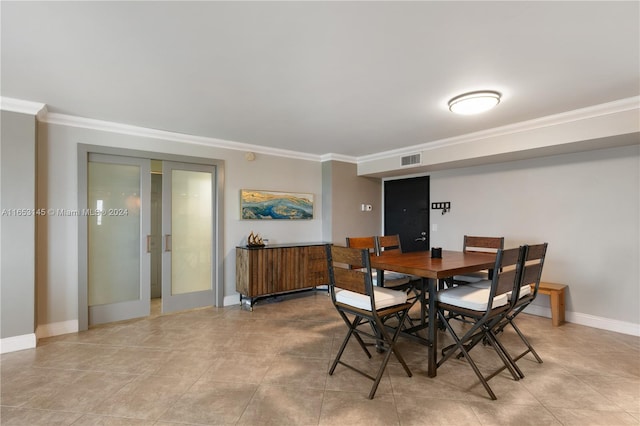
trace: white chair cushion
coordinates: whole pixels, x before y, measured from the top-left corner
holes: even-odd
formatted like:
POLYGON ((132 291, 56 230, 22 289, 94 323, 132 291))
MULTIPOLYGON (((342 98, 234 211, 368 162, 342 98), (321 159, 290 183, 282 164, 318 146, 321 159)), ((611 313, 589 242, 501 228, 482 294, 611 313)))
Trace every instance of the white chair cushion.
POLYGON ((491 286, 492 281, 490 280, 485 280, 487 279, 483 280, 478 280, 480 281, 470 283, 469 286, 476 288, 489 289, 491 286))
MULTIPOLYGON (((405 284, 409 282, 411 278, 410 276, 404 274, 391 271, 384 271, 384 286, 392 287, 395 286, 405 284)), ((373 284, 377 286, 377 272, 373 272, 372 275, 373 284)))
MULTIPOLYGON (((459 286, 440 291, 438 294, 438 301, 448 304, 476 311, 486 311, 487 307, 490 289, 479 288, 468 286, 459 286)), ((508 304, 508 298, 506 294, 502 294, 493 298, 492 308, 496 308, 508 304)))
MULTIPOLYGON (((476 288, 489 289, 491 285, 491 280, 483 280, 475 283, 470 283, 469 286, 476 288)), ((520 293, 519 297, 521 298, 526 296, 531 293, 531 288, 528 284, 520 287, 520 293)), ((506 293, 509 301, 511 300, 512 292, 506 293)))
MULTIPOLYGON (((413 276, 408 275, 392 271, 384 271, 384 280, 385 286, 391 287, 408 283, 413 279, 413 276)), ((373 285, 377 287, 377 278, 378 274, 377 271, 372 271, 372 277, 373 285)), ((360 271, 365 272, 366 270, 365 268, 361 268, 360 271)))
MULTIPOLYGON (((520 287, 520 291, 519 298, 522 298, 530 294, 531 294, 531 288, 529 285, 525 285, 520 287)), ((512 292, 509 292, 508 294, 509 300, 511 300, 512 292)))
POLYGON ((408 275, 396 272, 384 270, 384 279, 387 280, 397 280, 404 279, 408 281, 411 278, 408 275))
POLYGON ((464 275, 457 275, 453 277, 454 281, 464 281, 470 283, 478 282, 483 280, 487 280, 487 273, 478 272, 480 273, 472 273, 464 275))
MULTIPOLYGON (((375 287, 374 290, 375 305, 376 310, 405 303, 407 300, 407 294, 401 291, 393 290, 381 287, 375 287)), ((371 301, 369 296, 348 290, 342 290, 336 294, 336 301, 357 308, 371 311, 371 301)))

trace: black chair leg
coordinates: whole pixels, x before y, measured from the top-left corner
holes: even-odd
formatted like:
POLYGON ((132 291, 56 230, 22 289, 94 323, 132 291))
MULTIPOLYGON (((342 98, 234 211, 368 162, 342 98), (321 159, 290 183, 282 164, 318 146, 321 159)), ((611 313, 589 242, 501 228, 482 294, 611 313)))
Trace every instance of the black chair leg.
POLYGON ((443 311, 439 311, 438 313, 447 330, 454 340, 454 344, 442 349, 443 356, 437 365, 439 366, 459 350, 458 358, 464 357, 493 401, 497 398, 487 382, 505 369, 508 369, 513 379, 517 381, 524 376, 519 368, 512 359, 504 346, 496 337, 493 331, 491 324, 475 325, 469 330, 465 334, 462 338, 458 337, 450 323, 447 320, 447 316, 443 311), (471 357, 470 352, 477 344, 486 339, 502 361, 503 366, 486 377, 479 369, 471 357))
MULTIPOLYGON (((544 363, 540 357, 516 324, 515 324, 514 320, 515 315, 511 315, 503 320, 495 327, 493 333, 497 340, 496 334, 503 332, 505 327, 510 324, 511 325, 527 348, 527 349, 515 357, 510 355, 508 351, 504 345, 501 345, 505 354, 511 362, 511 364, 517 372, 520 378, 524 378, 524 374, 517 364, 518 360, 524 357, 527 353, 531 353, 535 358, 538 363, 544 363)), ((503 370, 505 368, 501 368, 496 374, 503 370)))
MULTIPOLYGON (((485 378, 488 380, 495 376, 505 369, 508 369, 514 380, 519 380, 520 378, 524 378, 524 375, 502 343, 497 338, 494 329, 499 327, 490 323, 483 326, 481 331, 470 337, 469 342, 465 346, 467 353, 481 342, 491 345, 503 362, 503 366, 485 378)), ((462 358, 462 354, 458 354, 458 358, 462 358)))
POLYGON ((463 343, 467 339, 471 337, 480 327, 475 326, 461 338, 459 338, 449 323, 447 322, 443 312, 439 312, 445 325, 455 342, 455 344, 438 363, 439 367, 442 363, 452 356, 458 348, 462 352, 466 360, 480 381, 492 400, 496 400, 497 398, 482 373, 469 355, 463 343))
POLYGON ((348 325, 349 329, 343 341, 331 367, 328 374, 332 375, 333 374, 348 343, 351 337, 354 336, 365 353, 371 359, 371 353, 367 350, 366 345, 362 339, 357 332, 356 329, 360 324, 362 317, 358 316, 354 317, 353 321, 350 321, 347 316, 343 312, 339 312, 346 324, 348 325))
MULTIPOLYGON (((396 351, 395 346, 402 327, 397 327, 392 337, 390 336, 385 327, 383 321, 376 318, 376 325, 377 331, 376 335, 380 336, 383 342, 384 340, 386 353, 379 368, 378 373, 375 379, 368 398, 372 400, 378 387, 391 355, 393 353, 404 369, 408 377, 412 377, 412 373, 400 353, 396 351)), ((401 324, 404 319, 406 312, 406 310, 402 315, 401 324)))
POLYGON ((527 346, 528 350, 524 352, 520 355, 514 359, 514 362, 518 360, 528 353, 530 352, 536 359, 538 363, 544 363, 540 357, 520 330, 516 325, 514 321, 510 320, 509 322, 512 326, 523 342, 527 346))
POLYGON ((512 376, 516 381, 525 376, 516 364, 511 357, 504 346, 499 341, 490 329, 487 332, 487 336, 490 343, 501 359, 504 365, 504 367, 497 370, 486 378, 488 380, 498 374, 505 368, 507 368, 512 376))

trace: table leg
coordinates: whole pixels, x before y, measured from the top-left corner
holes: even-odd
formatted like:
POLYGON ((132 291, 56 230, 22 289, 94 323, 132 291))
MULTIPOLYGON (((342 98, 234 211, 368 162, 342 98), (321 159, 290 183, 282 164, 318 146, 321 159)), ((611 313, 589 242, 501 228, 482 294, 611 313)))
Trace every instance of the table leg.
POLYGON ((421 344, 429 347, 429 342, 426 337, 422 337, 420 332, 429 326, 427 315, 428 307, 427 294, 428 283, 426 278, 422 278, 416 286, 415 290, 417 291, 417 299, 414 303, 418 304, 419 308, 417 321, 419 322, 415 326, 412 320, 411 322, 412 326, 408 328, 404 328, 401 332, 403 336, 416 341, 421 344))
POLYGON ((437 279, 428 279, 429 310, 428 311, 428 338, 429 342, 428 351, 428 377, 436 377, 437 373, 437 327, 437 315, 436 308, 437 286, 437 279))
POLYGON ((422 278, 420 284, 420 325, 424 328, 427 323, 426 313, 428 309, 427 304, 427 296, 428 286, 427 279, 422 278))

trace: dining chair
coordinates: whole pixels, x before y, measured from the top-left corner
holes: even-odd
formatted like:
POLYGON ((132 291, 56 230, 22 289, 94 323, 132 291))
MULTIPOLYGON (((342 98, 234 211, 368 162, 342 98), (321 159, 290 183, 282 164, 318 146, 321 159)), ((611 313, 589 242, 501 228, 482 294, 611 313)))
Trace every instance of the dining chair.
MULTIPOLYGON (((524 374, 518 366, 516 362, 528 353, 532 353, 538 363, 542 363, 542 359, 540 358, 524 335, 514 322, 515 317, 527 307, 536 297, 540 283, 541 275, 547 248, 547 243, 535 245, 528 245, 524 257, 524 262, 522 266, 521 281, 517 292, 511 292, 507 293, 510 305, 510 309, 506 315, 494 326, 494 334, 497 336, 502 333, 507 325, 511 325, 527 348, 525 351, 515 357, 510 355, 509 351, 505 348, 505 354, 511 362, 514 368, 520 377, 524 379, 524 374)), ((470 283, 469 287, 489 289, 491 281, 487 280, 470 283)), ((502 371, 505 368, 501 368, 498 372, 502 371)))
POLYGON ((365 237, 346 237, 346 243, 347 247, 363 249, 368 249, 370 253, 375 253, 376 246, 375 241, 375 236, 367 236, 365 237))
MULTIPOLYGON (((422 297, 426 297, 424 289, 424 285, 422 277, 384 270, 386 271, 378 271, 378 276, 382 276, 381 280, 382 286, 407 292, 409 301, 415 305, 419 300, 422 302, 422 306, 426 306, 425 300, 421 300, 422 297)), ((402 252, 401 244, 399 234, 394 234, 390 235, 375 236, 376 250, 378 256, 384 252, 395 251, 402 252)), ((406 318, 410 327, 414 327, 414 320, 409 314, 406 318)))
MULTIPOLYGON (((489 237, 464 235, 463 244, 463 252, 489 252, 494 253, 501 249, 504 249, 504 237, 489 237)), ((446 281, 447 286, 456 285, 462 285, 480 281, 482 280, 491 279, 490 275, 491 271, 477 271, 479 272, 469 273, 462 275, 457 275, 446 281)))
MULTIPOLYGON (((377 286, 390 288, 407 290, 410 288, 409 284, 411 277, 407 275, 391 271, 382 271, 378 270, 373 277, 373 284, 377 286)), ((379 255, 380 251, 377 236, 372 236, 368 237, 346 237, 346 246, 351 248, 368 249, 373 255, 379 255)), ((399 238, 398 241, 398 245, 396 249, 399 249, 399 238)))
POLYGON ((464 358, 473 370, 492 400, 498 399, 487 382, 505 368, 509 370, 515 381, 520 379, 501 342, 495 336, 495 326, 500 323, 510 310, 509 292, 517 294, 520 286, 522 267, 527 246, 506 250, 498 248, 494 269, 494 273, 487 288, 480 288, 464 285, 444 289, 437 294, 437 302, 438 316, 453 339, 455 343, 442 349, 442 357, 437 363, 438 368, 459 352, 464 358), (480 341, 485 341, 493 348, 500 359, 504 367, 485 376, 471 357, 470 352, 480 341), (457 316, 463 316, 472 326, 456 327, 461 331, 456 333, 453 320, 457 316))
POLYGON ((343 247, 327 244, 326 250, 329 278, 329 290, 333 304, 349 329, 329 370, 329 374, 333 375, 338 363, 374 381, 369 393, 369 399, 373 399, 392 352, 410 378, 412 374, 395 344, 402 327, 396 327, 392 334, 383 322, 388 318, 399 316, 401 324, 412 304, 407 302, 407 296, 405 292, 394 290, 373 285, 370 257, 372 253, 367 249, 343 247), (373 339, 371 345, 381 348, 385 353, 375 377, 361 369, 341 359, 351 337, 355 339, 368 358, 372 357, 363 338, 373 339), (372 326, 372 332, 367 331, 369 327, 359 327, 367 322, 372 326))
MULTIPOLYGON (((530 352, 538 363, 542 363, 542 360, 515 322, 515 318, 531 304, 536 298, 540 284, 542 271, 547 251, 548 243, 534 245, 528 245, 525 255, 525 259, 522 267, 521 282, 517 293, 513 293, 509 295, 511 306, 510 310, 499 323, 494 326, 494 333, 498 335, 503 332, 505 327, 509 325, 514 329, 524 345, 526 346, 526 350, 513 357, 505 347, 505 354, 509 359, 520 377, 524 379, 524 374, 516 363, 527 354, 530 352)), ((479 283, 475 283, 471 286, 479 286, 479 283)))
MULTIPOLYGON (((411 288, 409 285, 410 279, 408 276, 390 271, 376 270, 372 277, 373 286, 383 287, 384 286, 398 290, 402 290, 408 293, 411 288), (387 278, 385 281, 385 275, 387 278)), ((368 250, 371 255, 379 255, 378 245, 376 236, 368 236, 364 237, 346 237, 346 246, 351 248, 364 249, 368 250)), ((376 344, 376 351, 380 353, 384 351, 383 345, 379 340, 376 344)), ((412 320, 408 315, 406 318, 410 327, 413 326, 412 320)), ((362 268, 362 265, 351 265, 352 268, 362 268)), ((400 316, 396 314, 396 318, 400 321, 400 316)), ((375 329, 372 324, 372 331, 376 333, 375 329)), ((398 323, 403 325, 403 321, 398 323)))
MULTIPOLYGON (((407 290, 413 288, 413 282, 421 280, 421 277, 385 270, 382 276, 380 283, 381 286, 397 289, 407 290)), ((385 252, 395 251, 402 252, 400 238, 398 234, 389 235, 375 236, 376 249, 375 250, 377 256, 385 252)))

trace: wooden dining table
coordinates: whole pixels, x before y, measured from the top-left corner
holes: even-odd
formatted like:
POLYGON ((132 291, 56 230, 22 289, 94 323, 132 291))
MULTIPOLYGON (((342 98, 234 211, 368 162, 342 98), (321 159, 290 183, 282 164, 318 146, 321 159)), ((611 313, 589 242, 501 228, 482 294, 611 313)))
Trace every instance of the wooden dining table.
POLYGON ((428 336, 426 341, 428 353, 428 377, 435 377, 437 373, 437 311, 436 302, 439 280, 454 276, 491 268, 495 265, 496 253, 469 252, 442 250, 442 258, 432 258, 430 251, 407 252, 393 251, 384 252, 378 256, 371 256, 371 265, 372 269, 393 271, 422 277, 421 302, 421 320, 426 327, 428 336), (423 316, 426 309, 428 319, 423 316), (428 301, 425 299, 428 294, 428 301))

